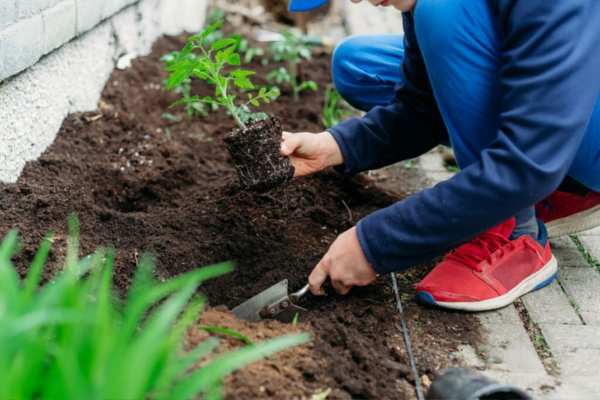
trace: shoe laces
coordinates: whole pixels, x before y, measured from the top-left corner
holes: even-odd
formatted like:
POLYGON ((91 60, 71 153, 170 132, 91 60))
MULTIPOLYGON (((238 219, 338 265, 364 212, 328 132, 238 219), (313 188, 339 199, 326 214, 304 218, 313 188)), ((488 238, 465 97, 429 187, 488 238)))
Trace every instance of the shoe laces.
POLYGON ((493 253, 498 252, 498 257, 503 257, 506 251, 514 250, 514 242, 508 239, 499 233, 491 231, 486 231, 469 242, 466 243, 453 250, 446 256, 446 260, 454 260, 478 272, 482 271, 481 265, 482 261, 487 260, 490 264, 493 253))

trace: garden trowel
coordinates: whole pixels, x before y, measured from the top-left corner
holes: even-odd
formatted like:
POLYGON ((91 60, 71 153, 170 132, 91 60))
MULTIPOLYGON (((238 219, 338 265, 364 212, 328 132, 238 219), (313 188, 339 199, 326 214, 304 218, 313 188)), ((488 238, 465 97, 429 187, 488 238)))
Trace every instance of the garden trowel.
POLYGON ((235 316, 241 319, 249 321, 256 321, 273 318, 284 321, 291 321, 296 313, 307 310, 298 305, 299 300, 309 291, 309 284, 298 291, 290 294, 288 291, 288 280, 285 279, 259 293, 243 303, 235 307, 232 311, 235 316))

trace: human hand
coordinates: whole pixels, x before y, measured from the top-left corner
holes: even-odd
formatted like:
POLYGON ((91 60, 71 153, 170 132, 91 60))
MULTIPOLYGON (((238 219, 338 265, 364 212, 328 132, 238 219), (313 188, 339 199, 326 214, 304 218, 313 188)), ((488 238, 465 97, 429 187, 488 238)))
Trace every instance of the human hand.
POLYGON ((304 132, 296 133, 284 132, 282 137, 281 150, 282 155, 289 157, 295 169, 295 176, 303 176, 315 173, 329 167, 339 165, 343 163, 343 158, 337 143, 329 131, 315 134, 304 132))
POLYGON ((324 295, 323 285, 328 276, 334 288, 338 293, 344 295, 348 293, 353 286, 365 286, 375 281, 377 275, 367 260, 360 245, 355 226, 340 235, 333 243, 327 252, 311 273, 309 277, 309 284, 311 292, 316 295, 324 295))

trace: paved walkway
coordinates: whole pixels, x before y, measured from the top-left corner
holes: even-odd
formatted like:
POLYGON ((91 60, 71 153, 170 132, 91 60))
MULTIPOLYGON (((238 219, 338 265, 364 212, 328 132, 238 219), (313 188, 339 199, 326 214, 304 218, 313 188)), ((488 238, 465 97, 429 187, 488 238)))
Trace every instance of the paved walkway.
MULTIPOLYGON (((572 237, 567 237, 552 241, 553 251, 559 262, 559 279, 542 290, 529 294, 516 304, 498 311, 480 314, 480 319, 486 331, 485 343, 478 348, 466 347, 461 350, 461 355, 467 365, 497 380, 514 384, 526 389, 540 399, 585 399, 600 398, 600 228, 572 237)), ((349 34, 386 33, 401 33, 401 14, 392 9, 375 8, 364 2, 360 5, 345 4, 346 26, 349 34)), ((453 176, 443 164, 440 150, 436 149, 416 160, 416 165, 423 169, 431 185, 453 176)))

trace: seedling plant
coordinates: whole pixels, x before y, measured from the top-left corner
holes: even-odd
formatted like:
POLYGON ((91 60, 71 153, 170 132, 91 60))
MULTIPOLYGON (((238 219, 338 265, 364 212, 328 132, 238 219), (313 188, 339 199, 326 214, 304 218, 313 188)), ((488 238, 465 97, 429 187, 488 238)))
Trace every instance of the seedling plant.
MULTIPOLYGON (((153 276, 153 259, 142 256, 130 290, 122 303, 116 300, 112 286, 115 251, 102 249, 83 259, 78 258, 78 227, 75 219, 71 218, 65 266, 47 285, 40 286, 41 275, 53 243, 51 234, 45 239, 35 257, 25 278, 21 280, 11 261, 18 247, 17 233, 11 230, 0 245, 0 366, 0 399, 188 399, 192 398, 221 399, 223 378, 234 370, 282 349, 305 342, 306 335, 285 336, 258 344, 248 344, 233 352, 214 355, 219 339, 211 337, 187 352, 183 349, 187 330, 196 321, 205 301, 195 295, 198 286, 205 280, 219 276, 231 270, 231 265, 224 264, 198 269, 163 282, 157 282, 153 276)), ((249 339, 238 334, 238 339, 250 343, 249 339)), ((231 336, 236 334, 232 331, 224 331, 231 336)))
POLYGON ((312 52, 310 46, 306 43, 302 37, 297 35, 290 31, 285 30, 281 32, 282 39, 271 44, 270 51, 273 61, 278 62, 285 62, 286 66, 277 68, 269 73, 267 77, 269 81, 279 85, 286 84, 290 87, 294 99, 298 101, 300 93, 306 90, 316 91, 318 87, 317 83, 313 81, 301 81, 300 64, 302 60, 310 60, 312 56, 312 52))
POLYGON ((208 38, 222 26, 222 21, 217 21, 208 26, 200 33, 189 38, 184 48, 173 57, 167 64, 169 75, 167 82, 167 89, 172 90, 178 87, 184 82, 193 78, 200 79, 215 87, 214 96, 190 96, 181 100, 187 104, 205 104, 216 110, 224 108, 240 128, 245 129, 250 120, 266 119, 266 115, 262 113, 253 113, 251 107, 259 107, 261 103, 269 103, 279 96, 279 90, 275 87, 255 87, 250 78, 256 71, 240 68, 241 62, 241 57, 238 49, 241 38, 237 35, 222 38, 209 43, 208 38), (234 89, 245 92, 246 98, 242 101, 234 89))
POLYGON ((353 114, 353 110, 348 103, 346 103, 342 97, 333 86, 330 86, 326 89, 324 105, 322 113, 322 122, 326 128, 333 127, 353 114))

